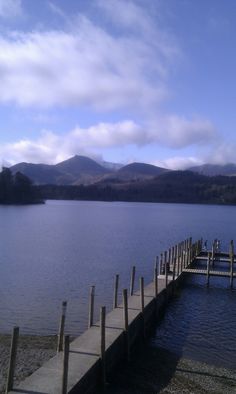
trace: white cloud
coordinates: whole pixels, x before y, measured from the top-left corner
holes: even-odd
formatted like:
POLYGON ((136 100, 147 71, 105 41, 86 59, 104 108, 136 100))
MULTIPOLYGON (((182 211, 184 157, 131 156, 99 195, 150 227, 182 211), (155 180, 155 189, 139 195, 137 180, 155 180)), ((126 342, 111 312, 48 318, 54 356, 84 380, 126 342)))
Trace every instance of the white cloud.
POLYGON ((0 0, 0 17, 5 18, 13 18, 18 16, 22 14, 22 5, 21 0, 0 0))
MULTIPOLYGON (((154 132, 153 128, 144 127, 131 120, 127 120, 115 123, 100 123, 87 128, 82 128, 78 126, 64 135, 59 135, 49 131, 44 131, 38 140, 32 141, 28 139, 21 140, 15 143, 11 144, 0 145, 0 158, 7 160, 13 163, 22 161, 52 163, 58 162, 78 153, 90 155, 95 154, 100 154, 108 149, 115 148, 125 148, 132 145, 142 147, 152 144, 170 146, 174 148, 184 148, 187 144, 196 143, 203 144, 203 135, 205 131, 206 143, 209 139, 213 132, 213 126, 209 126, 209 132, 207 128, 208 124, 203 122, 202 130, 200 127, 201 123, 184 120, 188 127, 183 136, 181 138, 181 131, 173 122, 173 117, 169 123, 167 117, 164 125, 164 119, 160 120, 161 128, 157 125, 154 132), (178 133, 183 144, 180 145, 178 138, 178 133), (199 140, 196 138, 199 134, 199 140)), ((168 166, 175 165, 174 161, 164 164, 168 166)), ((177 123, 179 119, 175 116, 177 123)), ((179 123, 183 122, 182 118, 179 123)))
MULTIPOLYGON (((136 12, 130 22, 142 25, 143 29, 134 35, 124 28, 124 17, 121 12, 117 16, 117 20, 122 26, 122 32, 118 33, 94 23, 85 16, 81 15, 74 19, 67 31, 54 30, 41 32, 15 33, 8 37, 0 37, 0 102, 14 102, 21 106, 40 106, 44 107, 57 106, 88 106, 98 109, 107 110, 119 108, 153 108, 168 97, 169 92, 166 82, 169 66, 175 62, 179 52, 177 45, 172 43, 160 33, 151 17, 142 12, 141 8, 131 3, 126 8, 133 7, 136 12)), ((114 2, 118 6, 121 2, 114 2)))
POLYGON ((180 156, 173 156, 175 157, 168 158, 164 160, 158 160, 153 162, 152 164, 162 167, 175 170, 182 170, 187 169, 191 167, 200 165, 204 163, 205 162, 200 159, 192 156, 188 157, 180 156))
POLYGON ((208 143, 213 141, 218 138, 217 132, 215 127, 209 120, 195 117, 188 119, 188 118, 175 115, 169 115, 155 120, 155 124, 151 126, 155 132, 151 136, 153 141, 158 141, 162 144, 171 148, 180 149, 192 145, 204 145, 208 143))

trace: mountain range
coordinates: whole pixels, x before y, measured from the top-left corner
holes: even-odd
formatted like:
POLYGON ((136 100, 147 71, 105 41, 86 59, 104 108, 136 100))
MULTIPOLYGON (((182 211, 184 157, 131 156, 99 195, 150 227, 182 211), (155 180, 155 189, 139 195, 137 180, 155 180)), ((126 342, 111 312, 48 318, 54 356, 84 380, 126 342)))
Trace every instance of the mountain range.
MULTIPOLYGON (((42 164, 20 163, 10 167, 13 174, 19 171, 30 178, 36 185, 43 185, 47 184, 58 185, 67 185, 116 184, 122 184, 144 180, 150 180, 162 174, 174 171, 168 169, 144 163, 133 163, 126 165, 117 164, 117 163, 98 162, 88 157, 77 155, 71 158, 54 165, 42 164)), ((217 165, 209 164, 206 164, 189 168, 188 170, 206 176, 218 176, 216 175, 232 176, 236 176, 236 164, 217 165)))
POLYGON ((77 155, 69 159, 55 165, 20 163, 11 167, 13 175, 20 171, 35 183, 35 192, 44 199, 96 200, 107 201, 131 201, 193 203, 216 204, 236 204, 236 175, 236 164, 230 164, 221 166, 208 164, 183 171, 170 170, 145 163, 133 163, 122 166, 111 163, 99 163, 87 157, 77 155))
POLYGON ((77 155, 69 159, 54 165, 41 164, 21 163, 15 165, 10 168, 13 173, 20 172, 27 176, 37 185, 51 184, 58 185, 79 185, 81 184, 88 185, 96 183, 124 183, 136 180, 145 179, 149 179, 167 171, 167 169, 144 163, 134 163, 123 166, 118 164, 103 162, 103 165, 87 157, 77 155))

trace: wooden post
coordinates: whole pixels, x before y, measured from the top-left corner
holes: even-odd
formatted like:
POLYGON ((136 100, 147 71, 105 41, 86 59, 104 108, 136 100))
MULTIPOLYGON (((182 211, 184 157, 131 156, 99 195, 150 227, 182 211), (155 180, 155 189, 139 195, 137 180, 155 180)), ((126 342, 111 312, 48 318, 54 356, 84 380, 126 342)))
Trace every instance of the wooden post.
POLYGON ((95 286, 91 286, 90 288, 90 292, 89 307, 89 317, 88 328, 92 327, 94 320, 94 306, 95 290, 95 286))
POLYGON ((135 271, 136 269, 134 265, 132 268, 131 274, 130 287, 130 296, 132 296, 134 291, 135 274, 135 271))
POLYGON ((234 243, 232 239, 230 242, 229 259, 232 255, 234 258, 234 243))
POLYGON ((173 275, 172 278, 174 282, 175 279, 176 265, 176 257, 174 257, 173 266, 173 275))
POLYGON ((176 255, 177 263, 177 278, 179 275, 179 245, 177 245, 176 255))
POLYGON ((183 270, 184 258, 184 253, 183 255, 184 252, 182 248, 181 255, 181 274, 183 270))
POLYGON ((140 302, 142 314, 144 311, 144 279, 142 276, 140 279, 140 302))
POLYGON ((234 245, 233 240, 231 240, 230 245, 230 287, 233 288, 233 281, 234 265, 234 245))
POLYGON ((128 314, 128 296, 127 289, 123 289, 123 302, 124 320, 124 329, 125 333, 126 351, 126 355, 128 362, 130 358, 129 338, 129 331, 128 314))
POLYGON ((105 386, 106 382, 106 371, 105 352, 106 343, 105 338, 105 329, 106 311, 106 307, 104 306, 103 305, 100 309, 100 331, 101 341, 100 348, 101 366, 101 380, 103 387, 105 386))
POLYGON ((165 263, 165 286, 167 289, 168 281, 168 266, 166 261, 165 263))
POLYGON ((114 293, 113 308, 117 308, 118 304, 118 295, 119 279, 119 274, 116 274, 115 278, 114 289, 114 293))
POLYGON ((64 335, 65 321, 66 315, 67 301, 63 301, 62 306, 62 311, 60 323, 58 338, 57 351, 58 352, 62 351, 63 349, 63 341, 64 335))
POLYGON ((154 272, 154 297, 156 298, 158 294, 158 256, 157 256, 155 261, 154 272))
POLYGON ((145 340, 146 334, 145 324, 144 307, 144 279, 142 276, 140 279, 140 297, 141 309, 142 315, 143 331, 143 337, 145 340))
POLYGON ((160 258, 159 271, 159 275, 162 275, 163 269, 163 253, 161 253, 160 258))
POLYGON ((167 251, 165 251, 164 254, 164 267, 166 265, 167 261, 167 251))
POLYGON ((6 388, 6 393, 7 393, 13 389, 14 376, 15 368, 16 361, 17 349, 19 334, 19 327, 14 327, 13 329, 11 342, 10 355, 9 365, 8 372, 6 388))
POLYGON ((215 245, 214 241, 212 244, 212 267, 214 267, 214 257, 215 259, 214 255, 215 249, 214 251, 215 247, 214 245, 215 245))
POLYGON ((63 362, 63 366, 62 385, 62 394, 67 394, 68 378, 69 360, 69 342, 70 338, 67 334, 64 338, 64 347, 63 362))
POLYGON ((210 271, 210 252, 208 253, 207 266, 207 286, 209 286, 210 271))
POLYGON ((230 286, 232 290, 233 286, 233 278, 234 268, 233 270, 234 257, 235 256, 231 255, 230 262, 230 286))

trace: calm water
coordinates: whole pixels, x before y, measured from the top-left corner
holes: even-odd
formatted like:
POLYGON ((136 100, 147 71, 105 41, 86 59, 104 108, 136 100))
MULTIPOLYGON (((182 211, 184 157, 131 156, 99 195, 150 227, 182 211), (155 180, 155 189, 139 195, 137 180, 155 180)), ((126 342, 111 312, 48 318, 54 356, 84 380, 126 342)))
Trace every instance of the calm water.
POLYGON ((159 346, 168 350, 178 355, 204 362, 232 369, 236 369, 236 344, 235 340, 236 328, 236 291, 229 290, 229 279, 225 278, 210 278, 210 287, 206 288, 206 279, 203 277, 189 276, 185 282, 186 283, 169 305, 166 311, 165 318, 161 321, 151 342, 154 347, 159 346))
MULTIPOLYGON (((128 286, 130 269, 134 263, 137 268, 137 274, 145 277, 147 283, 152 277, 154 257, 173 244, 191 236, 195 239, 202 237, 210 242, 215 238, 221 239, 224 248, 228 247, 227 242, 234 237, 236 207, 170 204, 81 202, 59 201, 48 201, 45 205, 14 207, 0 206, 0 216, 1 220, 0 233, 1 244, 0 255, 0 332, 9 332, 14 325, 19 325, 23 333, 48 334, 57 332, 61 303, 64 299, 68 300, 67 332, 73 335, 81 333, 87 325, 87 307, 89 288, 91 284, 96 284, 96 312, 104 302, 110 309, 112 300, 113 280, 114 274, 120 273, 122 287, 128 286)), ((183 316, 183 309, 188 314, 181 320, 187 327, 181 345, 186 341, 186 332, 195 320, 203 319, 200 305, 215 305, 211 290, 207 291, 197 284, 191 285, 191 292, 188 286, 176 301, 179 307, 170 309, 179 310, 178 316, 183 316), (187 302, 187 298, 191 300, 192 306, 188 311, 181 303, 187 302)), ((234 313, 235 309, 235 294, 219 287, 216 291, 221 302, 216 305, 233 321, 227 328, 236 333, 234 313)), ((223 321, 221 313, 217 316, 215 311, 216 322, 223 321)), ((206 333, 206 329, 199 322, 199 327, 206 333)), ((213 320, 211 330, 217 329, 213 320)), ((222 328, 218 327, 220 333, 222 328)))

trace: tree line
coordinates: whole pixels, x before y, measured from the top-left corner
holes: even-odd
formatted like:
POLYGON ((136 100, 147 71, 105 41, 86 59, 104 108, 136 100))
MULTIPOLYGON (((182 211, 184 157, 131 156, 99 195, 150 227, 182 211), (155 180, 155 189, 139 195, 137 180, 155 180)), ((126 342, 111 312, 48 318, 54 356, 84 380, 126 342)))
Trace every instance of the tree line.
POLYGON ((42 201, 39 191, 34 187, 31 180, 26 176, 19 172, 13 174, 9 168, 4 167, 0 173, 0 204, 25 204, 38 203, 42 201))

